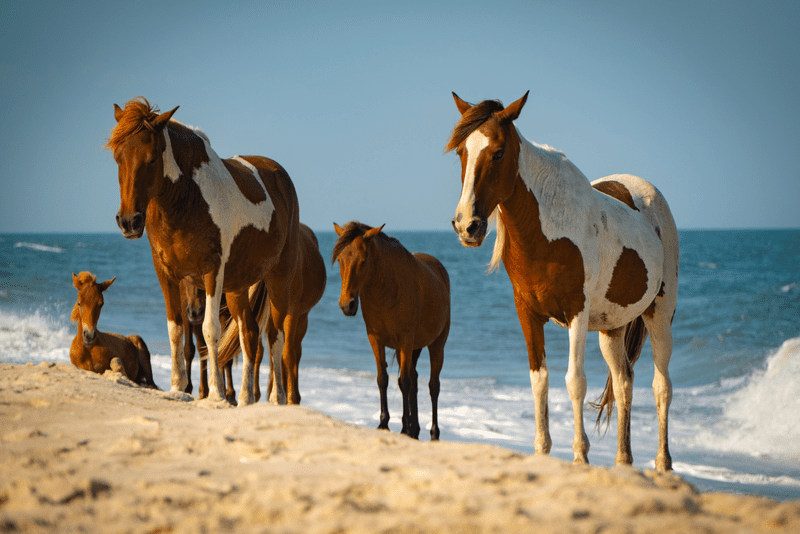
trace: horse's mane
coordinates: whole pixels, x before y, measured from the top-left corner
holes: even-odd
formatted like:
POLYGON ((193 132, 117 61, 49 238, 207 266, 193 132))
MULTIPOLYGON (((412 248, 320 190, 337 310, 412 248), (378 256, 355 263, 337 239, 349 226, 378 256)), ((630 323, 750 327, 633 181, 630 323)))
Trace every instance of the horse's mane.
POLYGON ((122 116, 111 133, 110 138, 104 147, 112 151, 125 141, 126 138, 144 128, 153 129, 152 121, 159 115, 159 110, 157 106, 151 105, 144 97, 139 96, 126 103, 123 110, 122 116))
POLYGON ((488 120, 489 120, 494 113, 501 111, 505 108, 499 100, 486 100, 471 107, 463 114, 451 133, 450 139, 445 147, 445 152, 450 152, 456 148, 472 133, 488 120))
MULTIPOLYGON (((333 250, 332 259, 333 264, 345 248, 357 238, 364 235, 369 230, 373 228, 357 221, 351 221, 345 225, 343 234, 338 238, 333 250)), ((379 242, 406 250, 404 246, 396 239, 385 234, 381 231, 375 237, 379 242)))

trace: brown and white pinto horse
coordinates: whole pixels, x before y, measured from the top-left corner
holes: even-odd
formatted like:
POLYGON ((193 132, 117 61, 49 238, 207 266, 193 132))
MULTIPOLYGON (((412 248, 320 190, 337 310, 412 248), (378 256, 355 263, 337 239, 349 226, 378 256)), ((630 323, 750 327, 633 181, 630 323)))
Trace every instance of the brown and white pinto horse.
POLYGON ((239 405, 252 404, 254 367, 259 331, 248 301, 248 288, 263 279, 270 294, 271 314, 282 335, 292 328, 294 320, 288 281, 292 279, 297 264, 298 206, 295 189, 286 171, 274 161, 260 156, 238 156, 223 160, 217 157, 205 133, 170 119, 178 108, 160 114, 142 97, 127 102, 124 110, 115 105, 116 125, 107 144, 118 164, 121 203, 116 222, 126 238, 141 238, 146 226, 156 272, 165 298, 172 357, 171 391, 183 393, 188 383, 182 347, 184 327, 180 311, 180 280, 188 276, 196 286, 206 290, 206 309, 203 332, 209 353, 209 399, 224 400, 218 358, 218 343, 221 332, 219 317, 221 295, 225 293, 232 320, 238 322, 245 354, 239 405))
MULTIPOLYGON (((202 330, 202 325, 205 314, 205 294, 204 290, 196 288, 188 277, 180 282, 181 294, 181 311, 184 324, 184 355, 186 363, 188 384, 184 392, 193 394, 193 385, 191 377, 191 369, 196 351, 200 359, 200 383, 198 387, 198 399, 205 399, 208 395, 207 360, 207 349, 202 330)), ((232 375, 233 360, 226 363, 221 363, 225 396, 229 403, 236 406, 235 391, 232 375)), ((226 304, 222 301, 220 321, 223 329, 230 319, 226 304)))
POLYGON ((101 374, 112 368, 112 360, 118 358, 122 365, 122 370, 129 379, 143 386, 157 389, 153 379, 149 350, 139 335, 123 336, 119 334, 97 331, 97 325, 104 302, 103 294, 111 285, 116 277, 98 284, 94 275, 85 271, 78 275, 72 274, 74 287, 78 290, 77 301, 71 313, 71 320, 77 323, 77 333, 70 346, 70 360, 76 367, 101 374))
MULTIPOLYGON (((325 265, 319 250, 318 240, 310 228, 301 223, 298 256, 298 266, 291 288, 291 292, 296 312, 297 321, 291 338, 287 336, 284 342, 288 347, 285 351, 278 341, 278 331, 269 315, 265 315, 260 326, 266 337, 271 351, 270 364, 270 379, 267 392, 270 402, 277 404, 300 404, 301 397, 299 391, 299 363, 302 356, 302 341, 307 331, 309 313, 322 297, 326 286, 327 275, 325 265)), ((240 350, 238 328, 235 323, 231 323, 224 331, 220 341, 219 358, 221 364, 229 365, 240 350)), ((263 345, 259 342, 255 368, 255 400, 259 400, 261 396, 259 379, 260 367, 263 357, 263 345)))
POLYGON ((428 347, 431 371, 429 386, 432 406, 431 440, 439 440, 438 414, 439 376, 442 368, 444 349, 450 326, 450 282, 448 273, 439 260, 425 253, 410 253, 396 239, 389 237, 381 231, 383 227, 375 228, 353 221, 343 228, 333 224, 339 237, 334 248, 332 262, 339 260, 342 283, 339 304, 345 316, 355 316, 360 301, 369 341, 375 356, 381 408, 379 429, 388 429, 389 416, 387 398, 388 376, 386 372, 385 347, 395 349, 400 371, 398 382, 403 398, 402 432, 416 439, 420 430, 417 405, 417 378, 416 365, 422 349, 428 347))
POLYGON ((548 381, 543 326, 550 319, 569 330, 570 348, 566 384, 573 406, 575 433, 573 448, 575 463, 586 463, 589 446, 583 423, 583 406, 586 390, 584 359, 587 331, 599 331, 601 351, 610 369, 611 390, 607 389, 603 405, 618 400, 618 442, 616 463, 632 463, 630 444, 630 416, 633 374, 632 367, 649 332, 655 364, 653 387, 659 422, 659 445, 655 464, 657 471, 671 470, 667 431, 672 389, 668 368, 672 347, 671 325, 676 305, 678 282, 678 233, 667 203, 657 188, 639 177, 616 174, 591 183, 559 150, 526 141, 513 124, 526 102, 527 95, 505 108, 498 101, 488 101, 472 106, 453 94, 461 116, 452 133, 445 150, 456 150, 462 164, 462 192, 452 224, 464 246, 481 246, 490 218, 497 218, 497 236, 491 266, 496 269, 502 259, 513 287, 516 307, 527 344, 536 419, 535 452, 546 454, 551 450, 547 403, 548 381))

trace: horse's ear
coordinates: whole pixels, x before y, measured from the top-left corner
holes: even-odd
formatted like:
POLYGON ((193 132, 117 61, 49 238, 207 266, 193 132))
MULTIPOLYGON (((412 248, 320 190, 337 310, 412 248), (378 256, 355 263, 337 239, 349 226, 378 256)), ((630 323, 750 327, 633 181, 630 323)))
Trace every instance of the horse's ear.
POLYGON ((121 120, 123 112, 123 111, 115 102, 114 107, 114 113, 115 119, 118 123, 121 120))
POLYGON ((334 228, 338 236, 342 236, 345 230, 338 225, 338 224, 334 222, 334 224, 333 222, 334 228))
POLYGON ((79 279, 75 273, 73 271, 72 276, 73 280, 73 284, 76 289, 80 289, 80 284, 79 279))
POLYGON ((462 115, 468 110, 472 107, 470 104, 463 100, 454 92, 452 92, 453 97, 457 107, 459 111, 462 115))
POLYGON ((506 120, 515 121, 519 116, 521 111, 524 106, 528 96, 529 92, 528 90, 523 97, 509 105, 504 110, 499 113, 499 115, 502 120, 506 120))
POLYGON ((153 125, 156 131, 162 131, 173 115, 177 110, 180 106, 176 106, 175 108, 170 111, 161 114, 156 117, 153 121, 153 125))
POLYGON ((98 284, 100 288, 100 291, 103 292, 109 288, 113 283, 115 281, 116 277, 113 278, 104 282, 100 284, 98 284))
POLYGON ((364 233, 364 237, 365 239, 369 239, 381 232, 385 225, 385 224, 379 227, 375 228, 372 228, 368 230, 364 233))

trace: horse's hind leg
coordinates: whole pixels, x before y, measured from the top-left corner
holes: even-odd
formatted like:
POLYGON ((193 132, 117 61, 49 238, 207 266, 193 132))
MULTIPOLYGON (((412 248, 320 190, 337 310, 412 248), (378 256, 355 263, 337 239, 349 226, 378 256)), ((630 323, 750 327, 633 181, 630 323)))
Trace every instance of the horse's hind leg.
MULTIPOLYGON (((632 464, 632 456, 630 438, 630 413, 632 400, 633 370, 626 356, 624 340, 625 334, 625 326, 614 330, 599 332, 599 344, 604 358, 609 368, 611 380, 611 385, 614 397, 617 403, 617 420, 618 424, 616 464, 632 464)), ((611 410, 613 406, 609 405, 606 409, 611 410)))
POLYGON ((254 403, 254 369, 258 343, 259 327, 251 311, 247 290, 226 294, 228 308, 231 314, 231 320, 235 320, 239 327, 240 345, 243 357, 242 382, 238 405, 246 406, 254 403))
POLYGON ((224 366, 223 371, 225 387, 225 396, 229 403, 235 406, 237 405, 235 389, 234 387, 232 373, 233 360, 229 360, 224 366))
POLYGON ((655 461, 656 471, 665 472, 672 469, 672 462, 668 447, 668 413, 672 397, 672 385, 668 370, 673 344, 671 324, 671 314, 668 318, 657 306, 652 316, 643 315, 650 337, 654 363, 654 371, 653 388, 659 423, 659 441, 658 450, 655 461))
POLYGON ((432 441, 439 439, 440 432, 438 424, 438 398, 440 391, 440 381, 439 377, 443 364, 444 347, 447 337, 447 331, 428 348, 430 357, 430 376, 429 387, 432 409, 432 423, 430 433, 432 441))
POLYGON ((148 349, 143 339, 137 335, 132 335, 127 338, 134 346, 136 349, 136 357, 138 369, 137 375, 134 379, 135 382, 148 387, 155 387, 151 365, 151 357, 148 349))
POLYGON ((301 400, 301 396, 299 392, 299 365, 302 355, 302 341, 307 331, 308 323, 308 314, 301 314, 298 318, 295 324, 292 338, 293 347, 291 352, 284 353, 283 366, 283 379, 284 389, 286 393, 287 403, 292 404, 299 405, 301 400))

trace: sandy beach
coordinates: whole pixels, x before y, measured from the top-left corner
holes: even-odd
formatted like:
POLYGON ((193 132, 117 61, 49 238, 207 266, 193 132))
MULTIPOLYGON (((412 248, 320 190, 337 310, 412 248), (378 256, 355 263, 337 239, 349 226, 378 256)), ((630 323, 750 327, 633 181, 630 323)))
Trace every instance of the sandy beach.
POLYGON ((553 458, 529 456, 494 446, 443 442, 418 442, 397 434, 357 427, 332 418, 310 408, 275 406, 264 403, 238 409, 137 387, 117 373, 91 374, 63 362, 20 365, 1 363, 0 374, 0 532, 129 532, 133 533, 250 532, 342 533, 347 532, 795 532, 800 531, 800 501, 779 503, 765 498, 719 494, 702 494, 675 475, 660 475, 627 467, 608 468, 572 465, 553 458))

